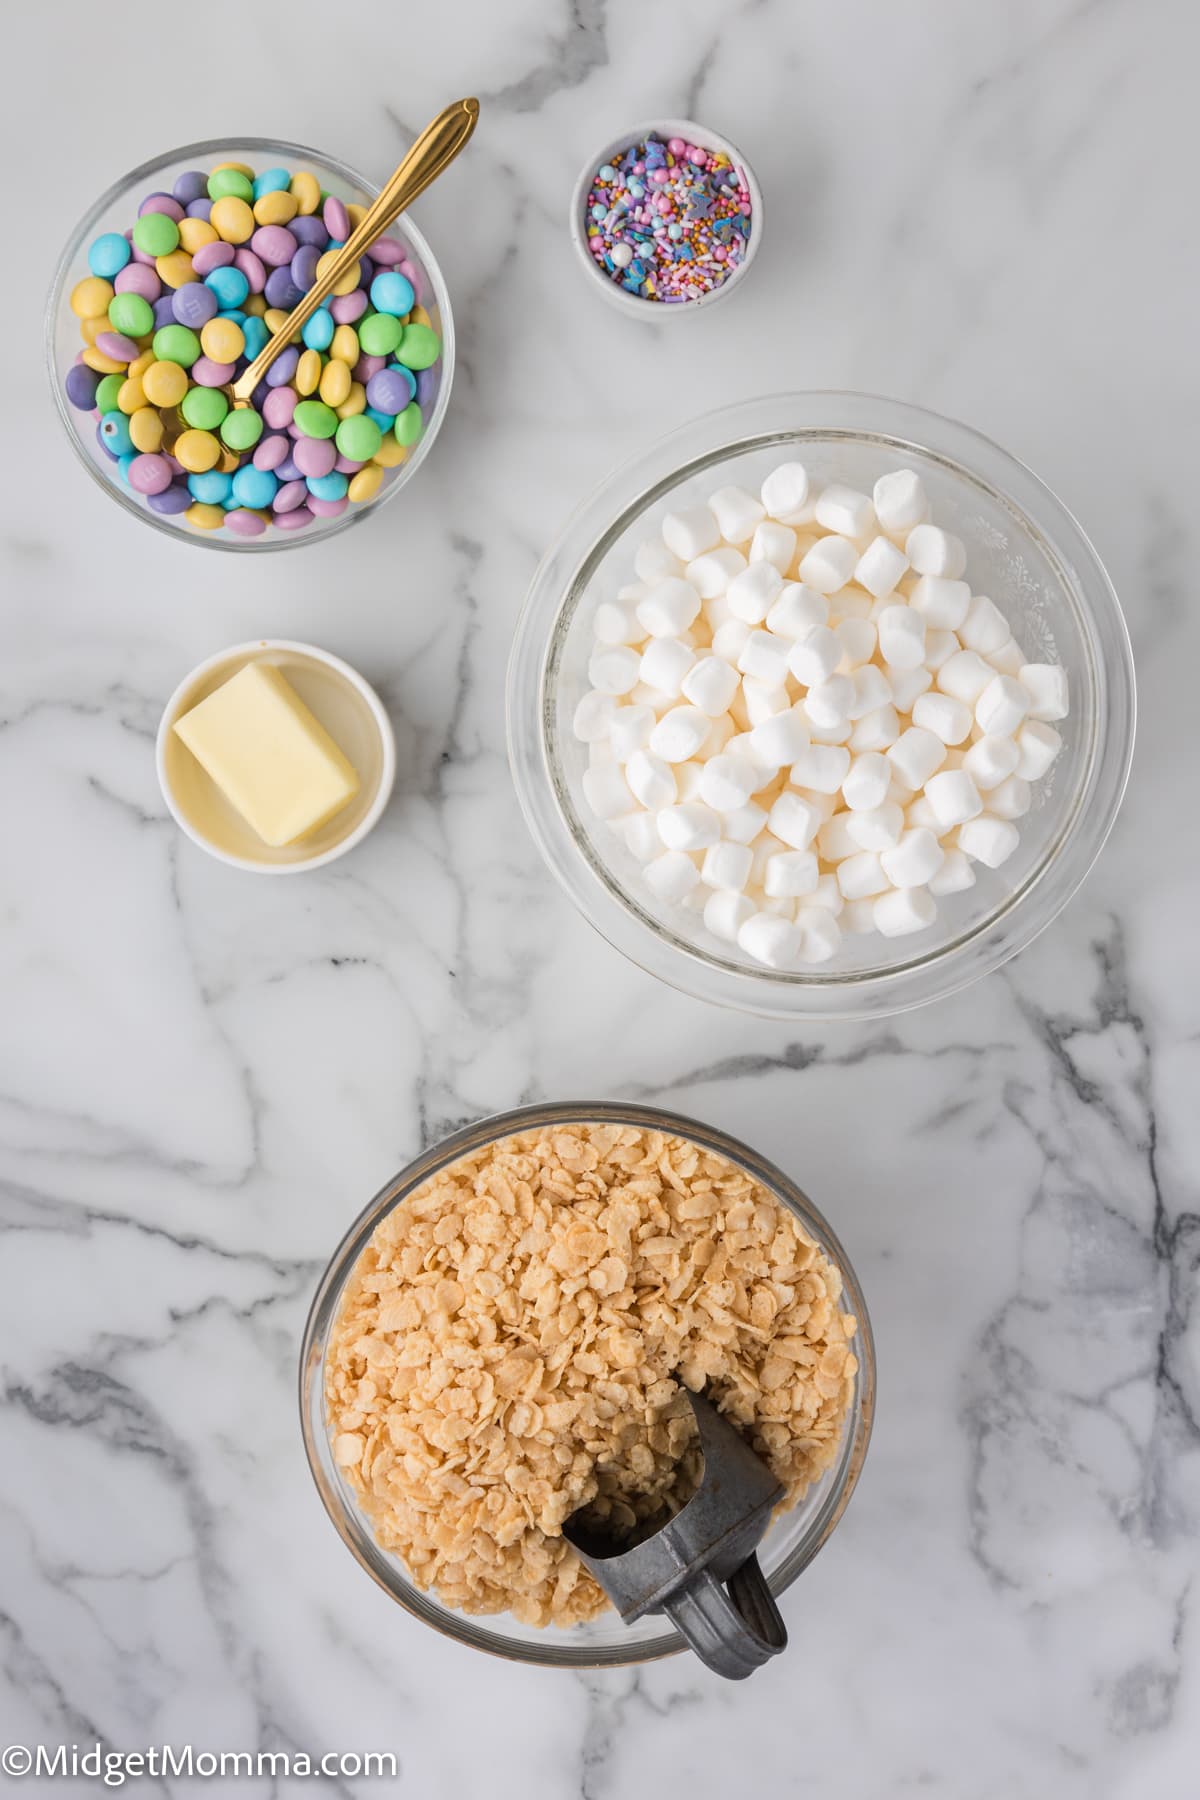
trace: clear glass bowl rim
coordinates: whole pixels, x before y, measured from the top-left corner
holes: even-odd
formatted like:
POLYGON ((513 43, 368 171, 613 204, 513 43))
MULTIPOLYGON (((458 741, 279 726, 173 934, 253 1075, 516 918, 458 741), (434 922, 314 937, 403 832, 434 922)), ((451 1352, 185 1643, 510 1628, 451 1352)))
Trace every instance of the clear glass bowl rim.
POLYGON ((325 1345, 346 1282, 381 1218, 428 1178, 462 1156, 519 1131, 584 1121, 635 1125, 683 1136, 743 1167, 793 1213, 842 1274, 845 1309, 857 1318, 856 1353, 860 1368, 838 1458, 807 1531, 769 1579, 776 1596, 788 1588, 828 1540, 848 1504, 865 1460, 875 1411, 875 1354, 870 1320, 858 1278, 836 1234, 800 1187, 768 1160, 735 1137, 683 1115, 635 1104, 584 1101, 534 1104, 484 1118, 445 1137, 416 1158, 383 1187, 345 1233, 321 1277, 304 1328, 299 1366, 299 1399, 302 1435, 311 1473, 323 1505, 343 1542, 374 1581, 406 1610, 447 1637, 503 1658, 540 1666, 568 1668, 620 1667, 673 1655, 686 1647, 672 1628, 643 1643, 575 1647, 510 1638, 492 1623, 440 1608, 400 1572, 395 1560, 376 1546, 369 1528, 357 1513, 348 1511, 338 1490, 325 1421, 321 1373, 325 1345))
POLYGON ((142 523, 149 524, 175 541, 236 554, 283 551, 321 542, 365 520, 407 484, 426 457, 439 432, 448 407, 455 366, 455 332, 449 294, 441 268, 409 211, 403 215, 402 230, 410 239, 432 283, 439 311, 443 371, 435 405, 425 430, 399 477, 386 484, 376 501, 350 509, 317 532, 273 532, 259 538, 236 539, 223 532, 182 531, 168 519, 160 517, 109 482, 85 448, 76 424, 77 412, 66 399, 56 353, 56 330, 68 279, 83 246, 108 208, 120 200, 123 193, 155 178, 161 170, 181 161, 201 161, 231 147, 314 162, 375 197, 381 186, 338 157, 288 140, 226 134, 221 138, 190 143, 156 156, 118 179, 89 208, 70 235, 58 262, 48 296, 45 321, 45 346, 48 377, 60 419, 77 458, 104 492, 142 523))
POLYGON ((507 671, 507 726, 510 767, 525 820, 549 868, 591 925, 636 965, 683 992, 734 1009, 790 1020, 870 1019, 892 1015, 953 994, 1001 966, 1045 929, 1074 895, 1104 846, 1127 785, 1134 747, 1136 703, 1132 650, 1116 593, 1096 552, 1071 512, 1033 471, 974 428, 907 402, 845 390, 816 390, 757 397, 690 419, 605 478, 571 515, 536 570, 515 631, 507 671), (573 822, 549 747, 556 726, 553 675, 579 596, 596 566, 645 508, 685 480, 738 453, 779 443, 784 448, 803 436, 873 442, 889 452, 912 450, 966 479, 1008 512, 1034 539, 1055 569, 1089 655, 1098 713, 1087 767, 1072 811, 1025 882, 982 922, 937 950, 921 952, 915 937, 911 954, 884 970, 800 974, 729 967, 667 935, 599 870, 573 822))

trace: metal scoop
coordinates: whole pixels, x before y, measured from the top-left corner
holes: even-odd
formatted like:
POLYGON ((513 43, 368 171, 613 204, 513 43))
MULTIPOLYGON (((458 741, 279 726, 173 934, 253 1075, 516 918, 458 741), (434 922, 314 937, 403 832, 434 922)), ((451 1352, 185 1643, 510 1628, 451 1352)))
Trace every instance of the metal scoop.
POLYGON ((651 1612, 664 1612, 707 1667, 729 1679, 742 1680, 787 1646, 786 1628, 754 1554, 784 1491, 766 1465, 727 1420, 704 1398, 688 1391, 698 1430, 704 1470, 697 1491, 674 1517, 630 1547, 621 1548, 603 1538, 583 1511, 572 1514, 562 1532, 627 1623, 651 1612))

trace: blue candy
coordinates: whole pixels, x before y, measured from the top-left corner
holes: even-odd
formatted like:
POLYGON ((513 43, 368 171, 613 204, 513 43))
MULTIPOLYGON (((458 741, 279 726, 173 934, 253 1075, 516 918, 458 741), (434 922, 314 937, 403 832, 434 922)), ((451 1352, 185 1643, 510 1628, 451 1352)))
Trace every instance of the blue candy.
POLYGON ((249 281, 242 271, 231 265, 224 265, 211 271, 204 282, 216 295, 222 309, 239 308, 249 295, 249 281))
POLYGON ((256 509, 268 507, 276 494, 278 483, 276 476, 272 471, 260 469, 249 463, 236 471, 232 479, 232 494, 238 504, 249 509, 256 509))
POLYGON ((101 440, 110 453, 119 458, 131 453, 134 449, 127 416, 121 410, 113 409, 102 416, 99 427, 99 433, 101 440))
POLYGON ((292 177, 288 170, 281 168, 275 168, 265 171, 253 180, 253 194, 256 201, 269 193, 288 190, 292 177))
POLYGON ((110 280, 129 262, 132 253, 130 244, 121 233, 109 232, 101 235, 91 245, 88 255, 89 267, 93 275, 110 280))
POLYGON ((396 415, 387 413, 368 405, 364 410, 365 416, 373 420, 379 427, 381 431, 385 434, 393 427, 396 415))
POLYGON ((307 348, 319 351, 327 350, 332 341, 335 329, 335 323, 331 314, 326 307, 319 307, 312 315, 302 329, 302 341, 307 348))
POLYGON ((187 477, 188 490, 194 499, 205 504, 223 504, 229 496, 232 485, 232 475, 216 470, 193 474, 187 477))
POLYGON ((309 491, 314 497, 329 501, 338 500, 345 496, 348 486, 348 478, 344 473, 335 471, 323 476, 306 478, 306 484, 309 491))
POLYGON ((248 360, 253 361, 269 340, 270 332, 263 318, 253 315, 245 316, 242 326, 245 342, 245 353, 248 360))
POLYGON ((128 484, 130 468, 138 453, 134 450, 118 456, 118 469, 121 479, 128 484))
POLYGON ((415 294, 412 285, 404 276, 396 272, 383 272, 375 276, 370 287, 370 299, 377 311, 397 317, 405 316, 414 306, 415 294))

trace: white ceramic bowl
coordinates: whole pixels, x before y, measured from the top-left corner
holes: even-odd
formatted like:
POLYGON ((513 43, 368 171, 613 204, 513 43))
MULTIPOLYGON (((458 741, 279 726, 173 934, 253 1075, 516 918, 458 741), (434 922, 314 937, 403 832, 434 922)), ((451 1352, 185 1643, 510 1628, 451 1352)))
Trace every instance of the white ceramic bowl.
POLYGON ((230 866, 261 874, 291 874, 320 868, 348 852, 372 830, 387 806, 395 781, 396 755, 393 729, 379 696, 360 674, 343 661, 316 646, 292 641, 263 639, 222 650, 199 665, 178 686, 164 710, 157 735, 156 758, 159 783, 170 812, 184 833, 204 851, 230 866), (360 778, 359 791, 348 804, 303 842, 277 848, 264 844, 223 795, 173 729, 175 721, 252 661, 275 665, 350 760, 360 778))
POLYGON ((757 253, 763 229, 763 198, 757 179, 747 159, 731 140, 693 121, 680 119, 658 119, 629 128, 590 156, 576 180, 570 201, 569 227, 576 254, 590 284, 623 312, 650 322, 694 313, 723 299, 743 281, 757 253), (702 148, 721 150, 744 176, 751 198, 751 232, 743 259, 731 275, 700 298, 672 305, 645 299, 626 290, 600 270, 588 246, 585 222, 585 202, 597 169, 652 133, 666 139, 678 137, 702 148))

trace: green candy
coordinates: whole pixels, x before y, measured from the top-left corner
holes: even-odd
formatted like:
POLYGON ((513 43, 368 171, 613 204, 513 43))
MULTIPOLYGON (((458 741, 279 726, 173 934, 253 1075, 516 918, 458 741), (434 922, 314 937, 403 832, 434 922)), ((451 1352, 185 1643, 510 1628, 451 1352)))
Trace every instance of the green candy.
POLYGON ((133 226, 133 241, 138 249, 155 258, 169 254, 177 248, 179 243, 179 228, 174 219, 163 213, 149 212, 138 218, 133 226))
POLYGON ((374 456, 382 442, 382 433, 378 425, 364 414, 358 414, 342 420, 337 428, 335 439, 337 449, 346 458, 353 461, 367 462, 374 456))
POLYGON ((118 408, 118 395, 127 378, 125 373, 106 375, 99 383, 95 397, 95 408, 102 414, 118 408))
POLYGON ((116 293, 108 308, 108 320, 114 330, 136 339, 151 332, 154 327, 154 314, 150 303, 140 295, 132 292, 116 293))
POLYGON ((441 348, 439 336, 428 326, 420 323, 411 323, 404 327, 401 341, 398 351, 398 360, 410 369, 419 371, 430 367, 438 358, 441 348))
POLYGON ((213 172, 208 179, 207 188, 209 198, 214 201, 224 197, 233 196, 252 204, 254 195, 252 182, 241 172, 232 168, 223 168, 213 172))
POLYGON ((182 415, 189 425, 199 430, 214 431, 223 422, 229 409, 226 397, 223 390, 196 385, 189 389, 181 404, 182 415))
POLYGON ((421 435, 423 427, 423 420, 419 405, 414 400, 396 417, 393 429, 397 442, 401 445, 407 447, 417 442, 421 435))
POLYGON ((199 338, 188 328, 177 323, 161 327, 155 334, 152 346, 154 355, 157 360, 174 362, 189 369, 202 353, 199 338))
POLYGON ((400 342, 405 330, 399 320, 390 315, 377 313, 362 319, 357 326, 359 342, 364 353, 373 356, 390 356, 400 342))
MULTIPOLYGON (((241 452, 251 449, 257 442, 263 432, 263 419, 251 406, 228 411, 219 428, 221 438, 230 449, 241 452)), ((185 405, 190 395, 185 397, 185 405)))
POLYGON ((333 437, 337 431, 339 422, 336 413, 329 406, 318 400, 307 399, 297 404, 294 414, 294 422, 301 432, 310 438, 325 439, 333 437))

